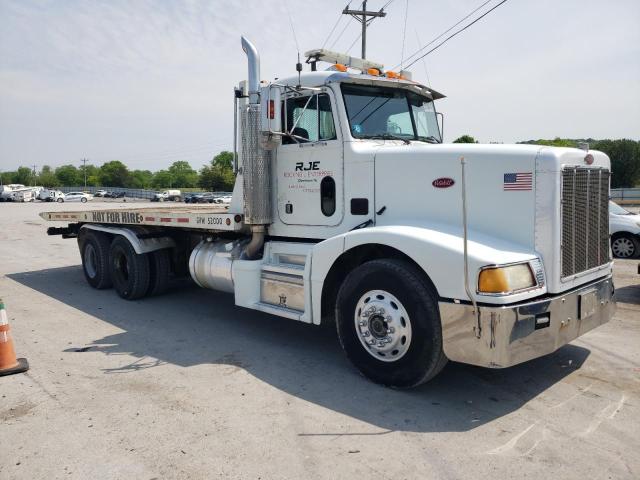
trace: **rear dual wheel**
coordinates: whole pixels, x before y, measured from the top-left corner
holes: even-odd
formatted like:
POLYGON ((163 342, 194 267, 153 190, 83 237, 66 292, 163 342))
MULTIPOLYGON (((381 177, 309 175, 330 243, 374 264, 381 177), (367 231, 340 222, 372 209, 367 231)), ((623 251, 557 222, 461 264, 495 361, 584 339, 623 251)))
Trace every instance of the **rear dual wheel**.
POLYGON ((114 287, 119 296, 125 299, 130 300, 138 299, 146 295, 149 287, 150 279, 150 272, 149 257, 145 254, 137 254, 129 241, 125 238, 121 236, 116 236, 111 244, 110 251, 110 272, 114 287))
POLYGON ((87 281, 93 288, 100 289, 110 288, 112 286, 111 275, 109 267, 109 255, 110 245, 109 238, 100 232, 90 231, 86 231, 79 236, 79 243, 82 259, 83 272, 87 281))
POLYGON ((83 269, 87 282, 95 289, 105 289, 113 286, 120 297, 129 300, 133 300, 148 296, 158 295, 164 293, 168 287, 170 271, 170 260, 169 251, 165 249, 143 254, 137 254, 129 241, 124 237, 117 235, 111 240, 109 236, 101 232, 88 230, 82 232, 79 238, 79 243, 82 259, 83 269))

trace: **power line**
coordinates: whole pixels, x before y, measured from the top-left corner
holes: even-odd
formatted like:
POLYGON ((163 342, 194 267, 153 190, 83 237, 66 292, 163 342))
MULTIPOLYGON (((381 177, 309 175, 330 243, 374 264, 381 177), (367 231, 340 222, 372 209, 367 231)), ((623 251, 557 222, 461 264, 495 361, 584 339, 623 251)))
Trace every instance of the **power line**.
POLYGON ((330 51, 336 44, 340 39, 350 24, 350 22, 348 18, 347 21, 343 29, 335 40, 334 40, 329 48, 330 51))
POLYGON ((351 50, 356 43, 361 37, 362 34, 360 32, 357 37, 354 40, 347 50, 346 53, 347 54, 349 54, 351 50))
POLYGON ((420 48, 415 52, 406 58, 401 59, 401 62, 393 67, 392 70, 395 70, 399 66, 406 60, 407 61, 411 60, 412 58, 420 53, 430 45, 434 43, 443 36, 452 30, 457 26, 463 22, 492 1, 493 0, 486 0, 479 6, 446 30, 437 36, 428 43, 420 48))
MULTIPOLYGON (((422 58, 422 62, 426 77, 427 81, 427 86, 431 88, 431 82, 426 63, 426 59, 422 58)), ((417 29, 415 29, 415 33, 418 46, 419 45, 421 45, 421 41, 417 29)))
MULTIPOLYGON (((332 34, 333 34, 338 25, 344 17, 343 18, 342 13, 340 13, 338 17, 338 19, 331 30, 329 34, 323 43, 321 48, 324 48, 332 34)), ((349 8, 351 2, 349 2, 345 8, 349 8)))
POLYGON ((462 28, 451 35, 444 40, 433 48, 411 62, 404 68, 408 68, 414 64, 419 60, 423 58, 439 48, 441 46, 449 40, 456 36, 476 23, 490 13, 508 1, 509 0, 503 0, 476 19, 462 28))
POLYGON ((403 32, 402 48, 401 55, 401 71, 402 69, 402 63, 403 63, 405 47, 406 31, 408 12, 409 4, 409 0, 406 0, 405 9, 405 14, 403 32))

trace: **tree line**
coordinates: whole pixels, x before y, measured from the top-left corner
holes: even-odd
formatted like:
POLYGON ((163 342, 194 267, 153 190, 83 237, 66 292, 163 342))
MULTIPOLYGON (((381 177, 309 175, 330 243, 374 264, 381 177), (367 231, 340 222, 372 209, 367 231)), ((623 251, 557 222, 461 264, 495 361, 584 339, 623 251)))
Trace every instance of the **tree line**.
MULTIPOLYGON (((602 151, 608 155, 611 161, 611 188, 631 188, 640 185, 640 141, 625 139, 608 139, 598 140, 590 138, 586 139, 570 139, 557 137, 553 139, 541 139, 524 141, 517 143, 563 147, 578 147, 582 143, 587 143, 590 149, 602 151)), ((476 139, 469 135, 463 135, 452 143, 478 143, 476 139)))
POLYGON ((43 186, 49 188, 64 187, 77 187, 85 185, 94 187, 116 187, 146 189, 187 188, 201 188, 207 191, 232 191, 235 180, 233 169, 233 152, 222 151, 198 171, 194 170, 187 161, 177 161, 167 168, 154 172, 147 170, 130 170, 123 162, 115 160, 107 162, 98 167, 90 164, 78 166, 71 164, 64 165, 54 168, 45 164, 38 173, 29 168, 21 166, 17 170, 1 172, 0 179, 2 184, 8 184, 12 183, 43 186))
MULTIPOLYGON (((15 171, 0 172, 1 184, 17 183, 27 185, 38 185, 51 188, 63 186, 73 187, 85 185, 90 186, 118 187, 148 189, 187 188, 201 188, 208 191, 232 191, 235 180, 232 164, 233 160, 233 153, 223 150, 197 172, 187 161, 176 161, 168 168, 154 172, 147 170, 131 170, 123 163, 117 160, 104 163, 100 167, 89 165, 77 167, 71 164, 54 168, 45 165, 36 175, 29 167, 20 167, 15 171)), ((556 137, 555 139, 543 139, 523 141, 517 143, 567 147, 575 147, 584 142, 588 143, 590 149, 603 151, 610 157, 612 168, 611 188, 632 187, 640 185, 640 142, 628 139, 565 139, 556 137)), ((453 143, 479 143, 476 139, 468 134, 455 139, 453 143)))

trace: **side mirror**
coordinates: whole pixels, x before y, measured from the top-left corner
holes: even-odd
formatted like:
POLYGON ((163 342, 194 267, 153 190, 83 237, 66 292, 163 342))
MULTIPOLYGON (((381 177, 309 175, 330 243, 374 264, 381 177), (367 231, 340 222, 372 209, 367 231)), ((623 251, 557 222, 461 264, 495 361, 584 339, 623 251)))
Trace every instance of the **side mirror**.
POLYGON ((441 142, 444 143, 444 114, 440 112, 436 112, 436 114, 438 118, 438 123, 439 125, 441 142))
MULTIPOLYGON (((270 85, 261 88, 261 124, 260 128, 262 135, 264 141, 265 139, 268 144, 280 144, 282 135, 281 112, 281 89, 277 86, 270 85)), ((268 149, 268 145, 264 146, 268 149)))

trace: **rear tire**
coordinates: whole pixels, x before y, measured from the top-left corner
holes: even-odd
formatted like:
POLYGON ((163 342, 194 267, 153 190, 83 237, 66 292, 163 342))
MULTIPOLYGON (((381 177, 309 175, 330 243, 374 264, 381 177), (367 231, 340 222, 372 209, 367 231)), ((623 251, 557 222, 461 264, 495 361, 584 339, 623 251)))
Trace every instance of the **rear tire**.
POLYGON ((150 280, 147 295, 152 296, 163 294, 168 288, 170 271, 170 259, 169 252, 166 248, 149 253, 150 275, 150 280))
POLYGON ((86 279, 90 286, 96 289, 104 289, 111 288, 113 284, 111 278, 109 256, 110 245, 109 238, 103 233, 92 231, 86 231, 86 233, 80 235, 78 239, 82 260, 83 271, 86 279))
POLYGON ((111 244, 110 251, 110 271, 114 287, 120 297, 129 300, 139 299, 145 296, 148 290, 150 281, 149 255, 145 254, 137 254, 133 247, 127 239, 121 236, 116 236, 111 244))
POLYGON ((65 202, 64 201, 64 199, 62 198, 58 198, 56 201, 56 202, 61 203, 65 202))
POLYGON ((414 387, 431 379, 441 371, 447 361, 443 351, 441 326, 437 295, 422 273, 408 262, 394 259, 382 259, 366 262, 350 272, 339 290, 336 303, 336 321, 339 340, 348 358, 364 376, 377 383, 396 388, 414 387))

